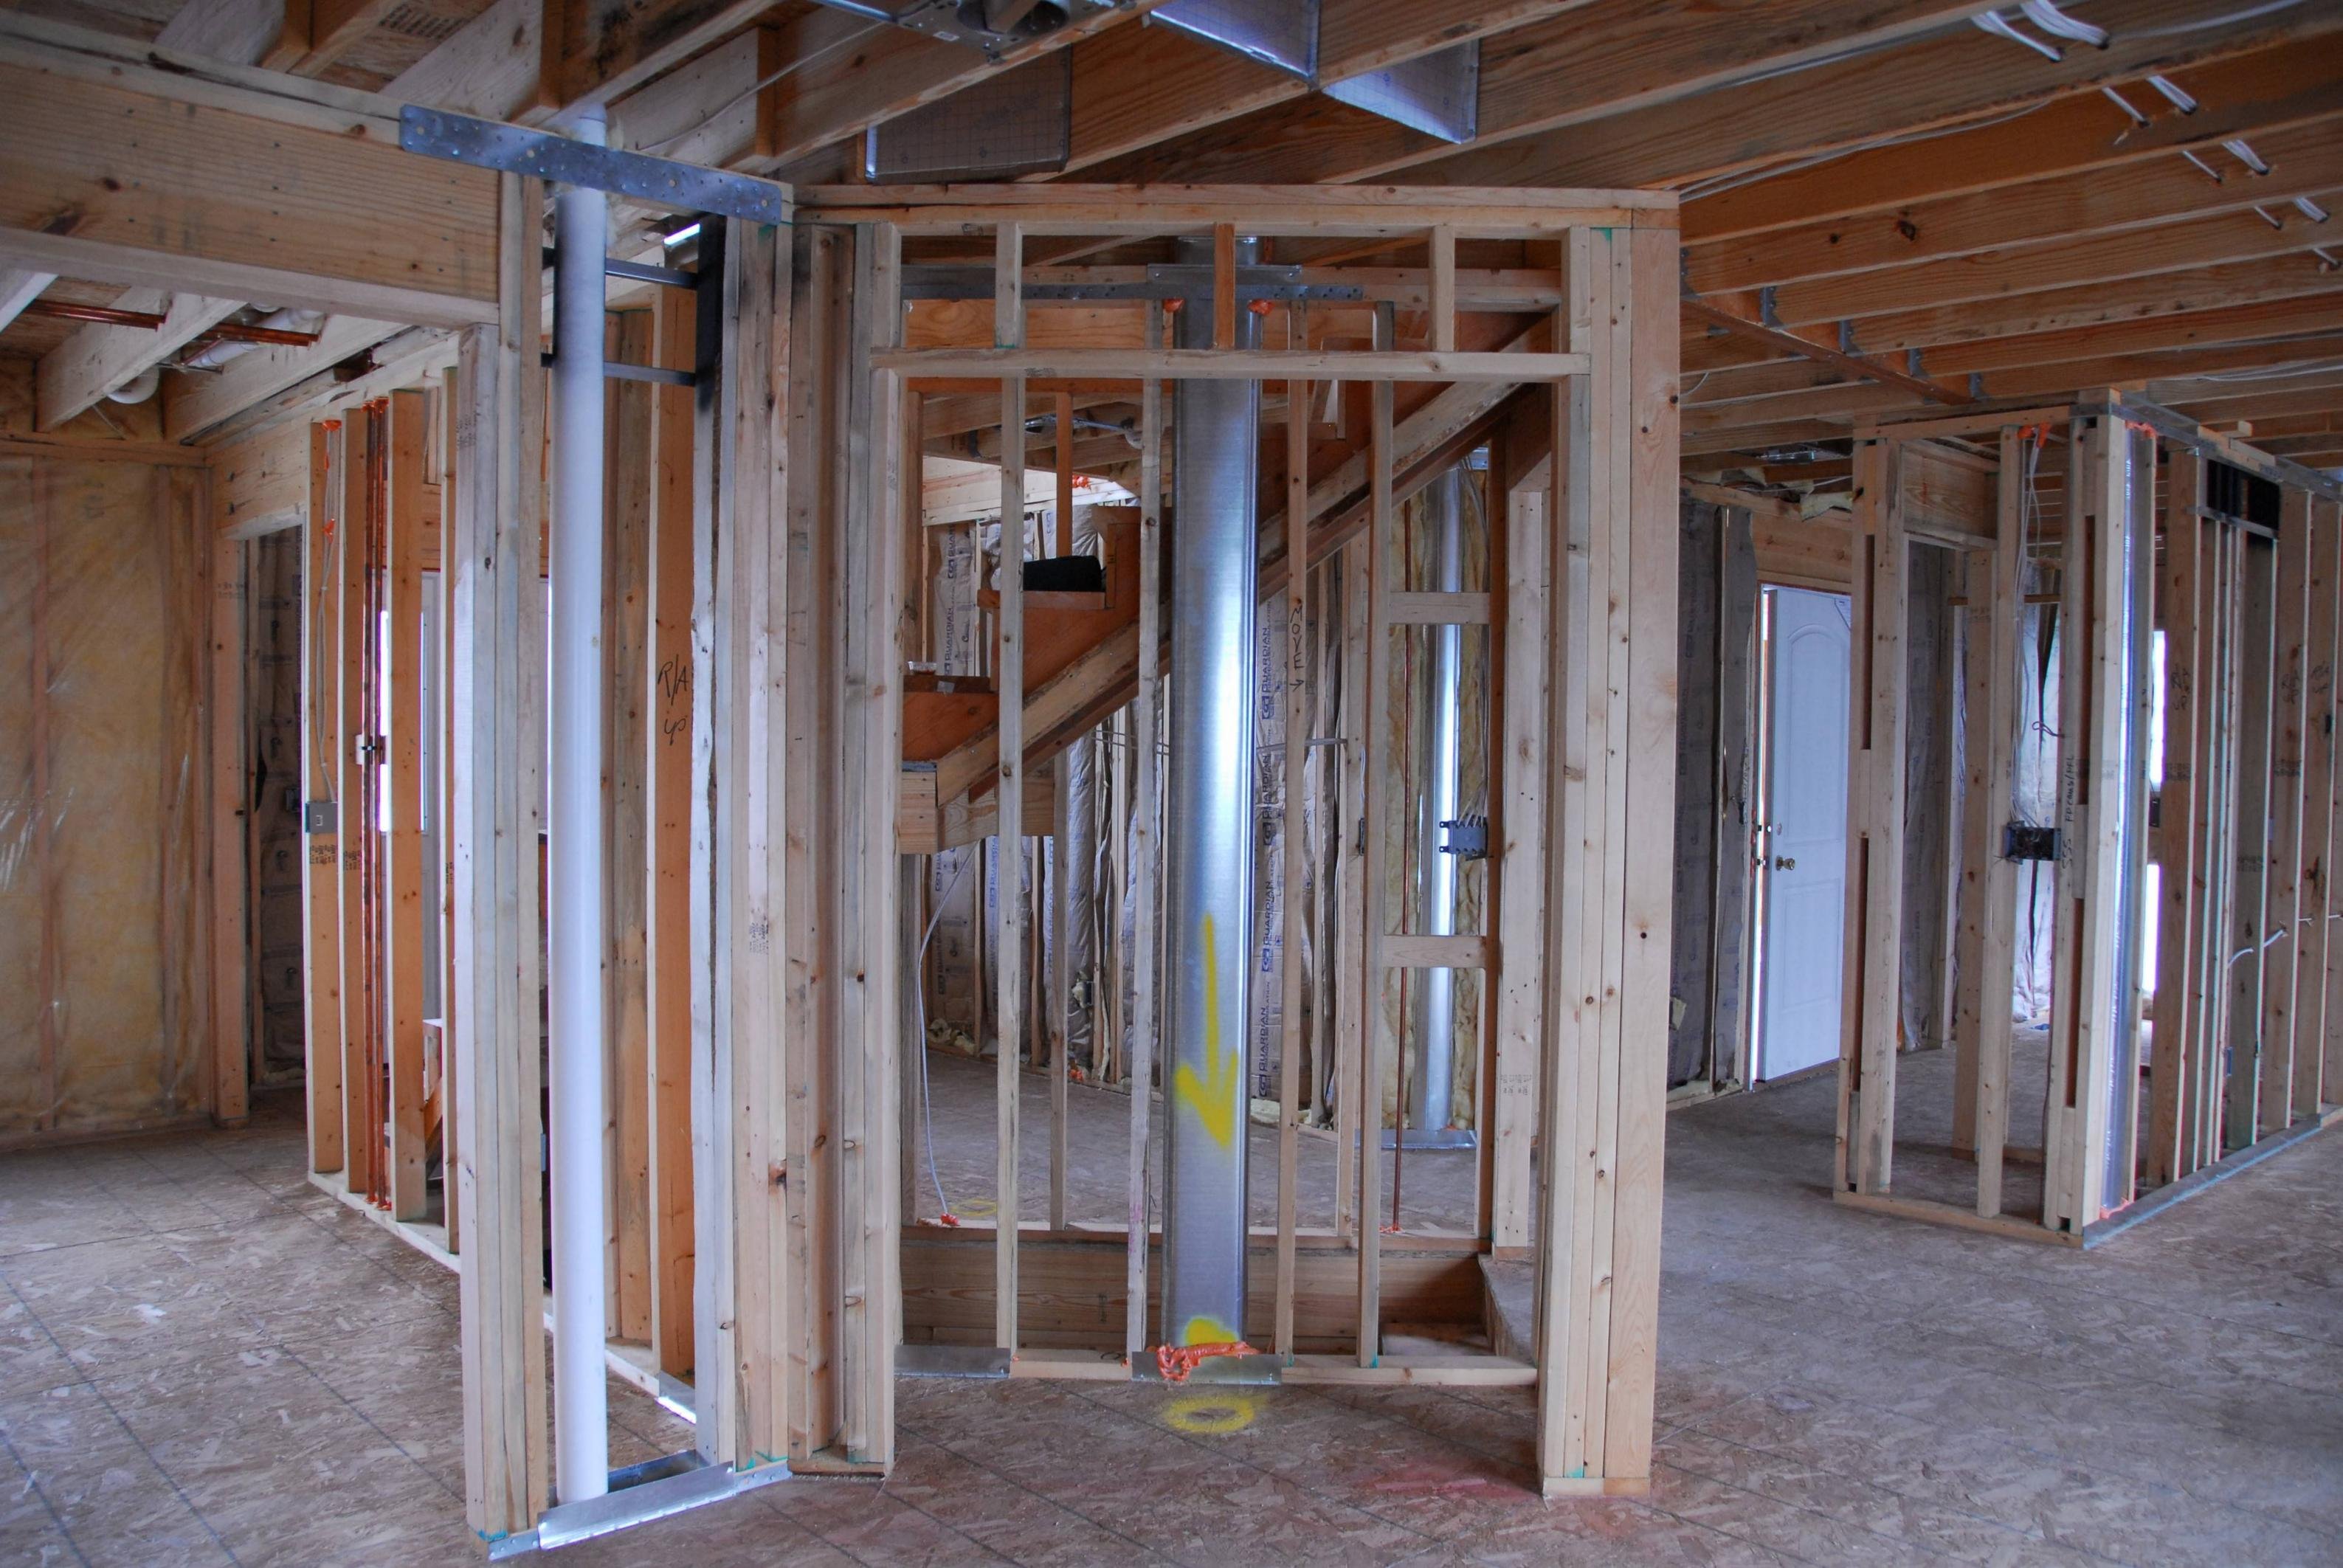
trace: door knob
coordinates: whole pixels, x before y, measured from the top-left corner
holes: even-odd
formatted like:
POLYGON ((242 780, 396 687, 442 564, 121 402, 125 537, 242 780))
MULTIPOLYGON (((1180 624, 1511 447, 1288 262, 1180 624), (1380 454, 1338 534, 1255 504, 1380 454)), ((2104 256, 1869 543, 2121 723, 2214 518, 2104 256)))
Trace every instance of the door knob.
POLYGON ((1779 869, 1795 869, 1795 857, 1775 857, 1774 863, 1775 868, 1779 869))

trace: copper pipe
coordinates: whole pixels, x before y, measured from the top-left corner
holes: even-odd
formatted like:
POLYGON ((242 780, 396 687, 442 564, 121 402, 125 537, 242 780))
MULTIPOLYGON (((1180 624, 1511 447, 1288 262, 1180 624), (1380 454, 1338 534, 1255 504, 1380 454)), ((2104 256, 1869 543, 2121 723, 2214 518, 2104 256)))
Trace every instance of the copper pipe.
MULTIPOLYGON (((152 330, 160 329, 167 320, 166 315, 41 298, 25 307, 22 314, 152 330)), ((292 347, 310 347, 319 340, 321 335, 245 323, 222 322, 206 329, 190 339, 190 347, 220 341, 230 341, 292 347)))
POLYGON ((310 347, 319 340, 321 334, 271 327, 257 324, 225 322, 205 330, 191 340, 191 345, 200 345, 216 341, 229 341, 293 347, 310 347))
POLYGON ((166 318, 163 314, 135 311, 42 298, 38 298, 24 307, 22 314, 156 330, 162 327, 166 318))

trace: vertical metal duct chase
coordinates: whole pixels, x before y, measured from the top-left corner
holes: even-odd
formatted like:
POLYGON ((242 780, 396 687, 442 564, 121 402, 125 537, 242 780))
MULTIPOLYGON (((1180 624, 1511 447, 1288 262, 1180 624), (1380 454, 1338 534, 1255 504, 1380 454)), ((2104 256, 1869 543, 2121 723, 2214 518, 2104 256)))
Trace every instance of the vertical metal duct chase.
MULTIPOLYGON (((1254 621, 1258 588, 1256 492, 1261 389, 1254 381, 1182 380, 1175 389, 1170 759, 1166 823, 1168 1006, 1162 1342, 1173 1345, 1220 1343, 1242 1339, 1246 1295, 1249 967, 1246 959, 1252 895, 1254 621)), ((1209 282, 1192 292, 1174 318, 1178 347, 1212 347, 1214 313, 1209 282)), ((1213 249, 1210 238, 1181 240, 1177 261, 1210 272, 1213 249)), ((1258 317, 1239 309, 1236 347, 1258 347, 1258 317)), ((1200 1375, 1232 1374, 1241 1362, 1210 1360, 1200 1375)), ((1239 240, 1238 265, 1255 262, 1257 241, 1239 240)))
MULTIPOLYGON (((1444 825, 1459 816, 1460 728, 1462 626, 1446 623, 1432 627, 1431 715, 1427 790, 1422 821, 1427 933, 1437 936, 1455 935, 1459 857, 1443 849, 1444 825)), ((1454 970, 1435 969, 1423 971, 1417 1020, 1418 1060, 1410 1085, 1407 1126, 1400 1134, 1411 1147, 1443 1146, 1453 1117, 1454 1022, 1454 970)), ((1463 588, 1463 493, 1469 476, 1460 464, 1448 469, 1427 489, 1426 499, 1433 537, 1433 590, 1452 594, 1463 588)))

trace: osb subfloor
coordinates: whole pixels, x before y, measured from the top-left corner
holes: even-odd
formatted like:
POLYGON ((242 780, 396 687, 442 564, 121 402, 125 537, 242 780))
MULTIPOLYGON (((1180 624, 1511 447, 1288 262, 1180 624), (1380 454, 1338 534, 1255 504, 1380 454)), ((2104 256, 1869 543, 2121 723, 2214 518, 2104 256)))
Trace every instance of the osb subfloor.
MULTIPOLYGON (((1524 1391, 1280 1389, 1202 1412, 1165 1390, 1098 1384, 902 1382, 900 1462, 888 1484, 795 1481, 552 1557, 563 1568, 627 1563, 1092 1563, 1882 1562, 2310 1563, 2343 1559, 2343 1135, 2317 1138, 2087 1254, 1855 1214, 1828 1202, 1833 1088, 1827 1077, 1676 1112, 1670 1122, 1656 1483, 1650 1500, 1543 1504, 1532 1491, 1532 1400, 1524 1391)), ((298 1131, 278 1112, 247 1131, 0 1159, 0 1563, 420 1564, 478 1560, 462 1524, 454 1280, 302 1180, 298 1131)), ((614 1462, 685 1444, 685 1431, 640 1397, 613 1385, 614 1462)), ((1944 1062, 1906 1058, 1915 1079, 1944 1062)))

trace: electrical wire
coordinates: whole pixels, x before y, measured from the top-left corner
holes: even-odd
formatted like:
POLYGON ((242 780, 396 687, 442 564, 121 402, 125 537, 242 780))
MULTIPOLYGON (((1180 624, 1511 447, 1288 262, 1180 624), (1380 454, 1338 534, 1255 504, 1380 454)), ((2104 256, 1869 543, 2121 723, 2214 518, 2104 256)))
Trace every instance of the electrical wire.
POLYGON ((2302 0, 2269 0, 2269 3, 2216 17, 2144 29, 2127 28, 2124 35, 2128 37, 2153 38, 2182 35, 2217 29, 2289 9, 2299 4, 2302 0))
POLYGON ((936 1159, 928 1060, 924 988, 917 975, 946 904, 976 856, 963 855, 952 877, 935 901, 935 908, 914 956, 911 981, 918 1028, 917 1042, 920 1069, 921 1123, 925 1157, 929 1178, 938 1198, 940 1213, 949 1220, 951 1211, 940 1180, 936 1159))
POLYGON ((2046 34, 2098 48, 2106 48, 2111 36, 2106 29, 2069 17, 2051 0, 2020 0, 2019 10, 2046 34))
POLYGON ((2017 44, 2055 63, 2063 59, 2063 53, 2056 45, 2031 37, 2021 32, 1996 12, 1989 10, 1971 17, 1974 25, 1986 32, 2017 44))

